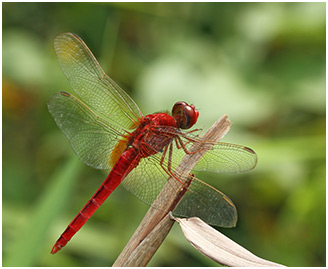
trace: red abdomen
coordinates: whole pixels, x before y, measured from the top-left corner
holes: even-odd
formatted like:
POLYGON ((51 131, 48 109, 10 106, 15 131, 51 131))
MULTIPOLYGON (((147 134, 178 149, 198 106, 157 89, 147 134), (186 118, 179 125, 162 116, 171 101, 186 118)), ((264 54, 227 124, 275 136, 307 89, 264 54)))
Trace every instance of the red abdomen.
POLYGON ((68 242, 74 235, 86 222, 94 213, 99 207, 116 188, 132 169, 139 163, 140 157, 138 153, 135 148, 131 147, 123 153, 103 183, 92 197, 73 220, 62 234, 53 247, 50 253, 54 254, 68 243, 68 242))

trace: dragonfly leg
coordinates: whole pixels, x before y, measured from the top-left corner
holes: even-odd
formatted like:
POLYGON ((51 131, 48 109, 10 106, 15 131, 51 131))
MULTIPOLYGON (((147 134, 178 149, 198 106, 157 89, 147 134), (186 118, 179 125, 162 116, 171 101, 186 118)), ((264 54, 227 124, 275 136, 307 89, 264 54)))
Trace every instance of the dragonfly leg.
POLYGON ((184 133, 187 134, 188 134, 199 131, 200 132, 204 129, 199 129, 201 128, 197 129, 194 129, 184 133))
POLYGON ((183 186, 184 184, 172 171, 171 167, 172 153, 173 149, 172 147, 172 143, 170 143, 169 146, 165 146, 160 162, 160 165, 165 172, 166 174, 167 172, 168 176, 173 177, 180 182, 183 186), (165 167, 164 162, 166 154, 168 149, 169 149, 169 153, 168 160, 167 168, 165 167))
POLYGON ((185 143, 183 143, 183 142, 179 136, 176 136, 175 139, 176 144, 178 148, 178 149, 182 148, 186 154, 194 154, 199 152, 203 150, 201 149, 200 149, 196 151, 190 152, 186 147, 187 144, 191 142, 196 142, 196 140, 193 140, 189 138, 186 138, 189 140, 185 143))

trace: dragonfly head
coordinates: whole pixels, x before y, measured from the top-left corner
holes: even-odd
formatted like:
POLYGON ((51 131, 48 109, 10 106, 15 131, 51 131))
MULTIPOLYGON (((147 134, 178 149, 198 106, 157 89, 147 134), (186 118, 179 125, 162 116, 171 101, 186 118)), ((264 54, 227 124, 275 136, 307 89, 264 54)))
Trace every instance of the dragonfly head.
POLYGON ((172 109, 172 115, 176 122, 177 126, 178 127, 182 129, 188 129, 192 127, 197 121, 199 114, 194 105, 189 105, 185 102, 180 101, 180 102, 175 103, 175 104, 172 109))

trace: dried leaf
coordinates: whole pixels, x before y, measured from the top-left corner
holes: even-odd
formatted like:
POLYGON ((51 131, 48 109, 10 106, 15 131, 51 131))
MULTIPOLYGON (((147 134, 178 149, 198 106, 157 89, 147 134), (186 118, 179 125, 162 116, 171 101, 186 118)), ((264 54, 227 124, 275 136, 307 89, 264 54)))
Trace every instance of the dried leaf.
POLYGON ((222 265, 244 267, 253 267, 257 266, 262 267, 271 267, 284 266, 279 264, 265 260, 256 256, 247 250, 213 228, 200 219, 195 217, 186 219, 180 218, 170 217, 178 222, 186 238, 199 252, 222 265))

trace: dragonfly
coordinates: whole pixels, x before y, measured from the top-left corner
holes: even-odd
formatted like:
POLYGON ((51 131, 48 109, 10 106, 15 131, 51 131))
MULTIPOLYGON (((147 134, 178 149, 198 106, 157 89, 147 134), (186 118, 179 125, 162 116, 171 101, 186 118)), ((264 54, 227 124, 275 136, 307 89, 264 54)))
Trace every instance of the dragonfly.
MULTIPOLYGON (((182 186, 186 186, 186 179, 190 174, 183 176, 176 174, 175 169, 185 154, 195 154, 190 149, 192 144, 200 140, 199 135, 195 134, 194 130, 188 131, 198 120, 199 113, 195 106, 182 101, 175 103, 171 112, 159 112, 144 116, 138 106, 128 94, 104 72, 94 56, 82 39, 73 33, 63 33, 56 36, 54 42, 55 51, 61 68, 74 91, 76 96, 64 91, 54 94, 48 102, 48 108, 57 125, 67 137, 76 155, 86 164, 97 169, 110 170, 109 174, 95 193, 70 223, 53 246, 51 253, 54 254, 66 245, 116 188, 121 183, 127 189, 144 202, 151 205, 171 176, 182 186)), ((198 179, 192 174, 192 181, 188 184, 186 193, 174 211, 175 215, 186 217, 198 217, 209 224, 224 227, 232 227, 236 225, 237 217, 236 207, 226 195, 209 185, 198 179)), ((194 171, 208 171, 218 173, 235 173, 248 171, 254 168, 257 162, 257 155, 252 149, 238 145, 220 142, 202 141, 203 144, 210 143, 211 148, 194 167, 194 171)))

